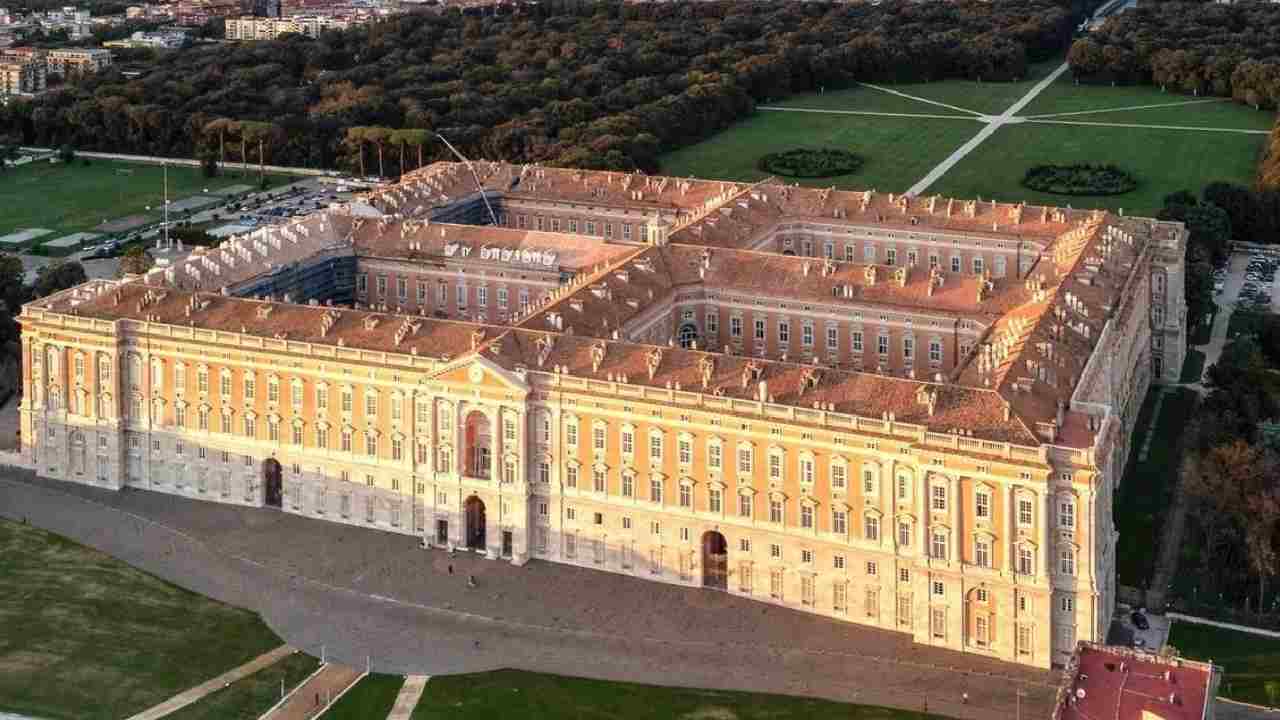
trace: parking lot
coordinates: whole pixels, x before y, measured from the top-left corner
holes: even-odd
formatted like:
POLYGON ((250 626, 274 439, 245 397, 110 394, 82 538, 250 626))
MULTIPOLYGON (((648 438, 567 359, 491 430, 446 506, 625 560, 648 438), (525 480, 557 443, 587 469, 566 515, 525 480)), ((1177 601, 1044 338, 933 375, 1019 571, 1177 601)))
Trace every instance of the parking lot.
MULTIPOLYGON (((1270 254, 1257 253, 1249 255, 1235 255, 1229 265, 1231 274, 1243 272, 1243 279, 1236 302, 1236 309, 1263 312, 1275 309, 1277 298, 1275 283, 1277 271, 1280 266, 1280 257, 1270 254), (1242 269, 1240 260, 1244 260, 1242 269)), ((1215 269, 1214 279, 1215 295, 1229 303, 1233 300, 1227 291, 1228 281, 1226 268, 1215 269)))

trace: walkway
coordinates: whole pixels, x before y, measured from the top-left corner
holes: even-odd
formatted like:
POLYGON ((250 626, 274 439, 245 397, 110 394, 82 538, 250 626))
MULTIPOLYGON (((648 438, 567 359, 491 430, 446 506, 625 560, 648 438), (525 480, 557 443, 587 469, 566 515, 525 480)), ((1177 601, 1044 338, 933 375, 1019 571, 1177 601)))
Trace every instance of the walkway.
POLYGON ((422 696, 430 676, 418 675, 411 675, 406 678, 395 703, 386 720, 410 720, 413 711, 416 707, 422 696))
POLYGON ((1003 125, 1013 121, 1018 112, 1036 98, 1041 92, 1069 69, 1069 65, 1065 62, 1036 84, 1022 97, 998 116, 989 116, 989 122, 972 138, 954 151, 907 191, 911 195, 920 195, 961 160, 980 145, 1003 125))
POLYGON ((468 554, 421 550, 417 538, 303 518, 274 510, 236 507, 135 490, 115 492, 33 478, 27 471, 0 470, 0 516, 19 518, 108 553, 171 582, 219 600, 260 612, 268 625, 295 648, 344 663, 384 673, 434 675, 482 671, 506 667, 600 679, 700 688, 790 694, 919 710, 926 701, 932 711, 967 720, 1004 720, 1014 715, 1019 690, 1026 717, 1047 717, 1052 707, 1059 674, 916 644, 905 634, 836 621, 723 593, 651 582, 641 578, 539 561, 518 567, 468 554), (479 587, 467 588, 467 575, 476 575, 479 587))
POLYGON ((169 699, 129 718, 128 720, 157 720, 177 711, 228 685, 271 665, 294 652, 293 648, 287 645, 282 645, 236 668, 208 681, 176 695, 169 699))
POLYGON ((345 691, 363 676, 363 672, 344 665, 325 664, 315 673, 289 693, 283 701, 264 714, 259 720, 309 720, 320 715, 345 691))

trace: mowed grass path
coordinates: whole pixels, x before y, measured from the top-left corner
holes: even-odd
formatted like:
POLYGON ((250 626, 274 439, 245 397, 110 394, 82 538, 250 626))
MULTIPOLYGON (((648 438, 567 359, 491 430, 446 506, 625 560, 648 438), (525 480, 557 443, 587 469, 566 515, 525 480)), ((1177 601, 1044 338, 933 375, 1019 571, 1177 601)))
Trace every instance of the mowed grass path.
POLYGON ((413 720, 489 720, 493 718, 519 718, 523 720, 554 720, 608 718, 612 720, 808 720, 922 720, 939 716, 886 708, 845 704, 796 697, 662 687, 625 683, 617 683, 508 670, 486 673, 433 677, 412 716, 413 720))
MULTIPOLYGON (((146 212, 145 207, 159 208, 164 198, 162 166, 93 160, 86 168, 79 160, 69 165, 37 162, 9 169, 0 174, 0 198, 4 198, 0 216, 0 236, 24 228, 45 228, 55 230, 56 234, 42 238, 48 240, 73 232, 90 231, 104 221, 130 215, 148 215, 159 218, 160 212, 146 212)), ((169 199, 177 200, 199 193, 205 188, 214 189, 239 184, 255 184, 256 176, 223 175, 215 178, 204 178, 199 168, 174 166, 168 169, 169 199)))
POLYGON ((981 128, 977 123, 957 120, 833 115, 768 111, 759 112, 702 142, 662 156, 661 167, 663 174, 740 181, 756 181, 768 176, 756 168, 757 160, 765 153, 800 147, 828 147, 849 150, 863 157, 865 162, 859 171, 850 175, 800 181, 802 185, 848 189, 874 188, 886 192, 899 192, 907 188, 981 128))
POLYGON ((1021 114, 1028 116, 1069 112, 1106 111, 1048 119, 1152 124, 1270 130, 1276 122, 1276 113, 1256 110, 1225 98, 1201 97, 1173 92, 1162 92, 1158 86, 1077 85, 1066 75, 1044 90, 1021 114), (1115 110, 1121 108, 1148 105, 1168 105, 1137 110, 1115 110), (1195 103, 1180 105, 1170 105, 1172 103, 1195 103))
POLYGON ((978 112, 993 115, 1000 114, 1034 87, 1037 82, 1047 76, 1063 62, 1062 56, 1029 65, 1028 77, 1017 81, 983 82, 972 80, 950 79, 924 83, 878 84, 897 91, 978 112))
POLYGON ((395 675, 371 674, 362 679, 348 691, 322 716, 321 720, 384 720, 394 705, 400 690, 404 683, 404 677, 395 675))
POLYGON ((1211 660, 1225 670, 1218 694, 1222 697, 1267 706, 1275 704, 1266 691, 1266 683, 1280 683, 1280 639, 1273 638, 1183 622, 1173 622, 1168 643, 1178 649, 1184 657, 1205 661, 1211 660))
POLYGON ((0 520, 0 673, 0 709, 50 720, 113 720, 129 716, 241 664, 282 643, 255 614, 225 605, 172 585, 96 551, 26 525, 0 520))
POLYGON ((1153 216, 1162 207, 1164 195, 1184 189, 1196 194, 1208 183, 1221 180, 1250 186, 1266 136, 1189 131, 1074 126, 1026 123, 1002 127, 934 184, 928 192, 963 198, 977 197, 1044 205, 1089 208, 1125 209, 1126 214, 1153 216), (1021 180, 1029 167, 1039 164, 1083 163, 1113 163, 1137 176, 1139 188, 1123 195, 1087 197, 1041 193, 1022 187, 1021 180))
POLYGON ((285 658, 199 700, 165 717, 165 720, 256 720, 282 698, 281 690, 287 693, 316 671, 320 666, 319 660, 301 653, 294 653, 285 658))

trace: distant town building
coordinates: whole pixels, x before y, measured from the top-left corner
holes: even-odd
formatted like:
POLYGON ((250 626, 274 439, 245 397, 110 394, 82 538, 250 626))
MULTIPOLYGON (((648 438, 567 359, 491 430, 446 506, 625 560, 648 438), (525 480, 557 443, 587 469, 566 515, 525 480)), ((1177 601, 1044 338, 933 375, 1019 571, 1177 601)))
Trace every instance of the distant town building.
POLYGON ((226 40, 271 40, 285 34, 293 33, 317 38, 323 30, 345 30, 357 23, 347 18, 324 16, 294 16, 281 19, 249 17, 234 18, 226 20, 225 35, 226 40))
POLYGON ((180 0, 177 4, 176 19, 179 24, 190 26, 200 25, 211 19, 221 17, 226 18, 243 15, 247 9, 246 4, 240 0, 180 0))
POLYGON ((130 6, 126 9, 125 18, 131 20, 147 20, 158 19, 162 20, 174 18, 173 5, 158 5, 147 3, 145 4, 130 6))
POLYGON ((103 46, 107 48, 136 48, 169 49, 180 48, 190 43, 188 33, 175 31, 136 31, 127 39, 103 42, 103 46))
POLYGON ((31 95, 44 91, 47 83, 47 71, 43 56, 31 48, 13 48, 0 52, 0 96, 21 95, 31 95))
POLYGON ((63 49, 49 50, 47 54, 48 74, 61 76, 80 75, 96 72, 113 64, 110 50, 95 48, 93 49, 63 49))
POLYGON ((282 15, 280 0, 253 0, 252 6, 252 13, 255 17, 270 18, 280 18, 282 15))

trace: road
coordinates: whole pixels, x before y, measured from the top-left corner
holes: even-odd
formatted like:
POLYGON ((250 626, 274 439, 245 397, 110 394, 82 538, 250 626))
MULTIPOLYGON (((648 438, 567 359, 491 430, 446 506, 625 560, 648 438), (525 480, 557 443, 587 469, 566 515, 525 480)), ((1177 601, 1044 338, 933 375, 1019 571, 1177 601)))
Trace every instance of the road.
POLYGON ((689 687, 791 694, 921 710, 926 702, 930 710, 958 718, 1006 720, 1014 715, 1020 689, 1025 717, 1048 717, 1056 690, 1057 674, 913 644, 907 635, 844 623, 712 591, 650 582, 643 579, 538 561, 519 568, 471 555, 422 550, 415 538, 312 520, 272 510, 235 507, 134 490, 117 493, 33 478, 26 470, 0 472, 0 516, 27 521, 104 551, 167 580, 222 601, 261 612, 267 624, 292 646, 335 662, 389 673, 437 675, 510 667, 577 676, 689 687), (476 576, 478 587, 468 588, 467 575, 476 576))

